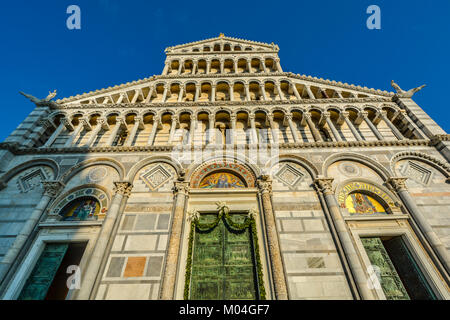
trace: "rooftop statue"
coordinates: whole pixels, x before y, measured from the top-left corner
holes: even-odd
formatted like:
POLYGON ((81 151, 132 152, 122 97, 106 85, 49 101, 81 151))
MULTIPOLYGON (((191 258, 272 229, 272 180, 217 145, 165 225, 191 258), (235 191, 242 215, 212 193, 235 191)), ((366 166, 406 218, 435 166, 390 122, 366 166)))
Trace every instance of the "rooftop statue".
POLYGON ((404 90, 400 88, 400 86, 394 82, 394 80, 391 81, 391 86, 396 90, 397 94, 398 97, 405 98, 410 98, 417 92, 423 89, 427 85, 423 85, 419 87, 411 89, 407 91, 404 90))
POLYGON ((57 94, 57 90, 52 91, 54 92, 49 92, 49 95, 44 99, 39 99, 31 95, 20 91, 19 93, 27 98, 32 102, 39 106, 57 106, 57 104, 51 100, 55 98, 57 94))

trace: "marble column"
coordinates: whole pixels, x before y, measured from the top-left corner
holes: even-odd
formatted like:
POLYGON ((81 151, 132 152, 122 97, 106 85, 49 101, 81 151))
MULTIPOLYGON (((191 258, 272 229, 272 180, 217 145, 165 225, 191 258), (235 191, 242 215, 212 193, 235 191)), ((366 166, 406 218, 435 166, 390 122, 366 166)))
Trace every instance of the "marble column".
POLYGON ((276 85, 277 90, 280 98, 280 100, 286 100, 286 96, 284 94, 281 89, 280 83, 277 82, 276 85))
POLYGON ((165 103, 163 102, 166 102, 167 96, 169 92, 169 88, 167 84, 165 85, 164 86, 164 90, 163 95, 161 101, 161 102, 165 103))
POLYGON ((161 298, 163 300, 174 300, 175 283, 177 275, 177 271, 179 255, 182 233, 183 222, 185 215, 185 209, 189 191, 189 183, 184 181, 176 181, 173 189, 175 198, 174 201, 174 210, 169 241, 168 245, 166 265, 162 281, 161 298))
POLYGON ((116 138, 118 133, 121 128, 125 129, 126 127, 125 119, 123 118, 116 118, 116 123, 114 128, 106 144, 108 146, 112 146, 116 138))
POLYGON ((299 93, 295 84, 296 83, 292 83, 291 85, 295 96, 297 100, 302 100, 302 99, 299 93))
POLYGON ((206 70, 206 74, 209 74, 210 72, 211 64, 211 60, 208 60, 207 63, 206 70))
POLYGON ((111 234, 116 224, 121 222, 116 218, 119 216, 123 201, 126 202, 131 193, 133 186, 130 182, 126 181, 121 182, 115 182, 114 195, 103 223, 93 250, 88 263, 82 275, 82 280, 80 289, 76 297, 77 300, 85 300, 94 299, 93 294, 93 289, 97 276, 103 276, 98 274, 102 260, 110 252, 107 252, 108 242, 115 240, 111 238, 111 234))
POLYGON ((276 128, 275 130, 274 120, 273 119, 273 114, 268 114, 267 116, 270 128, 271 136, 271 143, 278 144, 279 142, 279 137, 277 133, 278 133, 276 128))
POLYGON ((221 60, 219 61, 220 65, 220 73, 223 74, 224 74, 224 60, 221 60))
POLYGON ((109 130, 109 127, 107 123, 107 120, 103 118, 99 118, 97 121, 97 125, 95 129, 93 131, 88 141, 87 141, 85 146, 87 147, 91 147, 97 139, 98 135, 102 129, 105 130, 109 130))
POLYGON ((213 114, 209 114, 208 119, 209 117, 209 121, 208 138, 209 144, 214 144, 215 142, 215 115, 213 114))
POLYGON ((333 178, 328 178, 320 177, 314 180, 317 190, 324 195, 325 201, 336 229, 337 234, 340 242, 341 243, 351 270, 352 274, 361 296, 365 300, 371 300, 375 298, 371 290, 369 289, 368 280, 364 271, 363 267, 356 250, 353 244, 351 236, 347 228, 347 226, 341 214, 340 209, 332 189, 333 178))
POLYGON ((309 99, 316 99, 309 86, 305 86, 306 89, 309 97, 309 99))
POLYGON ((169 62, 165 62, 165 66, 163 70, 162 75, 167 75, 169 71, 169 62))
POLYGON ((155 89, 155 87, 153 86, 151 86, 149 91, 148 95, 145 100, 144 103, 148 103, 150 102, 155 89))
POLYGON ((232 83, 229 87, 229 89, 230 101, 234 101, 234 88, 232 83))
POLYGON ((215 102, 216 98, 216 85, 212 85, 211 88, 212 88, 211 91, 211 102, 215 102))
POLYGON ((406 183, 407 178, 403 177, 393 177, 388 180, 388 184, 395 190, 414 219, 430 244, 433 249, 445 267, 448 273, 450 269, 450 261, 448 253, 445 246, 441 241, 432 228, 419 207, 418 207, 413 198, 410 194, 407 188, 406 183))
POLYGON ((355 137, 357 141, 361 141, 363 140, 359 133, 356 129, 355 127, 349 118, 349 112, 343 112, 340 114, 344 117, 343 118, 347 125, 350 129, 355 137))
POLYGON ((267 67, 266 67, 264 59, 262 59, 260 63, 261 67, 260 65, 261 70, 265 73, 267 73, 267 67))
POLYGON ((200 96, 200 91, 201 87, 200 85, 196 85, 196 89, 195 94, 194 101, 198 101, 200 96))
POLYGON ((74 141, 82 131, 84 128, 83 118, 82 120, 81 118, 78 125, 76 128, 70 136, 68 140, 66 142, 64 146, 66 148, 72 147, 74 142, 74 141))
POLYGON ((191 121, 189 131, 190 129, 190 134, 189 143, 192 144, 194 143, 196 127, 197 127, 196 115, 195 114, 191 114, 191 121))
POLYGON ((286 114, 285 117, 287 121, 289 126, 295 143, 299 143, 300 142, 299 138, 297 134, 297 131, 293 122, 293 118, 292 114, 286 114))
POLYGON ((268 249, 270 257, 271 268, 274 285, 275 297, 278 300, 288 300, 288 294, 281 253, 275 219, 274 211, 273 211, 271 195, 272 195, 272 183, 268 176, 262 176, 257 182, 257 184, 262 202, 267 237, 268 249))
POLYGON ((178 98, 178 102, 182 102, 182 101, 184 94, 184 85, 183 87, 181 84, 178 98))
POLYGON ((177 126, 178 126, 178 121, 176 117, 172 115, 172 121, 170 131, 168 143, 171 144, 173 141, 177 126))
POLYGON ((317 142, 321 142, 323 141, 320 133, 317 129, 315 125, 312 120, 311 115, 308 113, 304 113, 303 116, 305 118, 311 132, 316 143, 317 142))
POLYGON ((143 129, 143 120, 141 117, 137 116, 136 116, 134 120, 134 124, 132 129, 124 145, 125 146, 132 146, 134 140, 139 128, 143 129))
POLYGON ((247 97, 247 101, 251 101, 250 89, 249 88, 250 85, 247 83, 245 85, 246 95, 247 97))
POLYGON ((192 75, 195 75, 198 69, 198 61, 196 60, 194 60, 193 63, 192 75))
POLYGON ((381 111, 380 115, 382 119, 388 126, 397 138, 397 139, 402 140, 404 140, 405 139, 398 129, 395 126, 388 118, 387 116, 387 112, 385 111, 381 111))
POLYGON ((251 62, 251 60, 247 60, 247 63, 248 73, 252 73, 251 62))
POLYGON ((151 133, 147 142, 148 147, 149 146, 153 146, 154 144, 154 143, 158 128, 160 125, 160 118, 156 116, 154 116, 153 119, 153 125, 151 133))
POLYGON ((258 136, 256 131, 255 116, 254 114, 250 114, 249 117, 251 128, 252 143, 255 144, 259 143, 258 142, 258 136))
POLYGON ((260 88, 262 95, 264 101, 267 101, 268 100, 265 89, 265 85, 264 84, 260 84, 260 88))
POLYGON ((236 144, 236 132, 237 134, 236 128, 237 122, 236 124, 237 119, 237 115, 236 114, 232 114, 230 117, 231 129, 231 144, 234 145, 236 144))
POLYGON ((180 61, 178 72, 178 75, 181 75, 182 74, 183 66, 184 62, 182 61, 180 61))
POLYGON ((64 124, 62 120, 61 121, 61 122, 57 128, 46 142, 42 147, 43 148, 47 148, 51 147, 51 146, 55 141, 61 133, 63 130, 65 125, 64 124))
POLYGON ((238 61, 237 60, 233 60, 234 66, 234 72, 235 74, 238 73, 238 61))
POLYGON ((276 59, 275 61, 277 68, 277 72, 283 72, 283 70, 280 63, 280 59, 276 59))
POLYGON ((323 115, 328 126, 332 132, 333 135, 337 142, 342 141, 342 139, 340 135, 330 117, 330 114, 328 113, 324 113, 323 115))
POLYGON ((64 187, 64 183, 57 181, 43 181, 42 183, 44 191, 39 202, 28 219, 27 219, 13 243, 1 261, 0 266, 0 283, 4 278, 11 266, 15 261, 26 242, 41 219, 47 207, 51 200, 57 197, 64 187))
POLYGON ((384 138, 381 134, 376 127, 368 117, 368 112, 363 111, 361 114, 364 120, 372 131, 378 140, 382 141, 384 138))

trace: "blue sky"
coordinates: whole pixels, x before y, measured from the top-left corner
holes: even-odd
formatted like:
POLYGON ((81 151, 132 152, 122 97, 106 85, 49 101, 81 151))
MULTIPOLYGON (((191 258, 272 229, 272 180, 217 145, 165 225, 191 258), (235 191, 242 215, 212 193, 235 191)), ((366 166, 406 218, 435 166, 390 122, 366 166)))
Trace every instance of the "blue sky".
POLYGON ((408 0, 384 1, 379 0, 265 1, 176 1, 102 0, 40 1, 16 0, 0 2, 1 49, 0 54, 0 86, 4 116, 0 118, 0 141, 7 137, 33 109, 34 105, 18 94, 19 90, 44 98, 50 90, 58 89, 58 99, 162 73, 166 47, 218 36, 222 32, 228 36, 277 44, 281 47, 280 56, 283 70, 390 91, 390 81, 394 79, 404 90, 424 84, 429 85, 413 98, 447 133, 450 128, 446 99, 450 69, 450 24, 448 20, 450 0, 432 0, 428 1, 408 0), (82 13, 82 28, 79 32, 66 29, 67 7, 73 4, 80 6, 82 13), (366 29, 367 7, 373 4, 378 5, 382 12, 382 30, 366 29))

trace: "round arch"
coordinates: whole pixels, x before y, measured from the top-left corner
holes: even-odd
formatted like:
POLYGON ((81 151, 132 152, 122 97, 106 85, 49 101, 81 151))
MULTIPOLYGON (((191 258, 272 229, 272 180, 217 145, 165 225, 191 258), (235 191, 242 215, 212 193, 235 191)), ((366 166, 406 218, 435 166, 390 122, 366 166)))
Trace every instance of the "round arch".
POLYGON ((390 167, 391 171, 395 174, 395 166, 399 161, 409 159, 414 160, 425 163, 429 165, 442 173, 446 178, 450 178, 450 165, 434 157, 424 153, 418 152, 408 151, 398 153, 391 158, 390 163, 390 167))
POLYGON ((116 160, 109 158, 91 158, 93 159, 86 160, 76 165, 70 169, 65 173, 59 177, 60 181, 66 183, 79 172, 83 170, 92 166, 103 165, 111 167, 115 169, 119 175, 119 179, 123 180, 125 171, 124 167, 121 163, 116 160))
POLYGON ((362 195, 360 200, 363 208, 362 212, 355 212, 362 214, 367 214, 382 213, 374 211, 376 204, 369 198, 371 198, 381 205, 388 214, 400 213, 401 201, 391 192, 386 188, 370 180, 362 178, 357 178, 353 179, 349 179, 339 184, 336 189, 336 195, 339 206, 343 209, 348 209, 348 197, 352 195, 362 195), (368 196, 368 198, 363 196, 368 196))
POLYGON ((234 157, 230 157, 226 158, 214 158, 204 161, 200 160, 190 166, 186 180, 190 182, 191 187, 196 188, 198 187, 203 179, 204 178, 212 173, 221 171, 235 173, 237 176, 242 178, 248 188, 252 188, 256 187, 256 182, 257 178, 261 173, 259 169, 255 166, 247 159, 241 159, 234 157))
POLYGON ((373 170, 386 182, 392 175, 392 173, 381 165, 381 164, 374 160, 366 156, 355 153, 347 152, 349 153, 342 153, 334 154, 328 157, 323 163, 321 170, 321 175, 327 176, 327 171, 329 167, 335 162, 347 160, 348 161, 355 161, 367 166, 373 170))
POLYGON ((146 158, 140 161, 133 166, 129 171, 126 177, 126 181, 132 181, 134 180, 136 175, 139 171, 140 170, 146 166, 155 163, 162 162, 167 164, 174 168, 177 174, 177 178, 180 180, 181 179, 185 176, 185 174, 184 170, 181 165, 178 161, 168 156, 154 156, 152 157, 146 158))
POLYGON ((41 166, 49 166, 53 171, 53 179, 54 179, 59 176, 60 171, 60 167, 59 166, 54 160, 50 159, 34 159, 18 165, 15 167, 7 171, 0 179, 1 182, 7 183, 14 177, 21 172, 28 169, 32 167, 41 166))
POLYGON ((281 156, 276 156, 267 161, 264 167, 264 169, 266 174, 270 173, 275 166, 281 163, 286 162, 292 162, 297 164, 304 168, 311 176, 314 179, 318 177, 319 175, 319 171, 316 167, 315 165, 305 158, 295 155, 279 155, 281 156))

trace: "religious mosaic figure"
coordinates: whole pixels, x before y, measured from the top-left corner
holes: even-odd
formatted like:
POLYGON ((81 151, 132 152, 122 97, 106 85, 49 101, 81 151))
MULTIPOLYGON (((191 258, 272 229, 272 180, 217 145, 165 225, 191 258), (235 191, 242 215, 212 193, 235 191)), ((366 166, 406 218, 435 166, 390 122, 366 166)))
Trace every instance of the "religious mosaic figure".
POLYGON ((200 185, 200 188, 205 189, 209 189, 218 188, 222 189, 245 188, 245 186, 241 179, 229 173, 216 173, 218 174, 213 174, 205 178, 200 185))
POLYGON ((384 208, 374 199, 364 194, 360 193, 354 193, 349 195, 346 201, 346 206, 351 214, 356 214, 354 213, 361 214, 367 214, 386 213, 384 208))
POLYGON ((67 214, 65 214, 64 219, 68 221, 84 221, 90 219, 94 219, 95 216, 97 212, 98 206, 97 202, 94 200, 90 199, 86 199, 76 203, 75 205, 68 210, 67 214))

